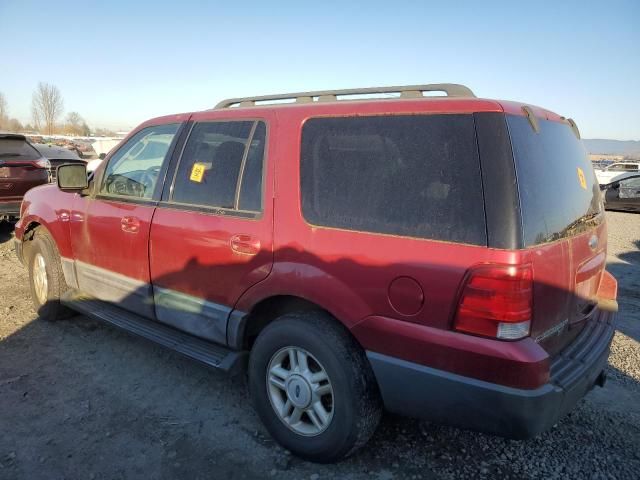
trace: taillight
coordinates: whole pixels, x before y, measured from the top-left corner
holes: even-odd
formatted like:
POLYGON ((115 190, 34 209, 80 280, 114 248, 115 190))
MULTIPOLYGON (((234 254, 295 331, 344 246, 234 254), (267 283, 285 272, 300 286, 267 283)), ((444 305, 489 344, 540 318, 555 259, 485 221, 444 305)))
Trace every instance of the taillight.
POLYGON ((530 264, 516 266, 500 265, 484 265, 472 268, 467 275, 460 296, 453 327, 458 331, 495 338, 513 340, 529 336, 532 314, 533 282, 532 268, 530 264))
POLYGON ((35 160, 22 160, 18 159, 12 160, 7 160, 2 162, 2 166, 13 167, 25 167, 46 169, 50 169, 51 165, 48 159, 42 157, 35 160))
POLYGON ((33 162, 33 165, 39 168, 47 169, 51 169, 51 165, 48 159, 44 158, 41 158, 33 162))

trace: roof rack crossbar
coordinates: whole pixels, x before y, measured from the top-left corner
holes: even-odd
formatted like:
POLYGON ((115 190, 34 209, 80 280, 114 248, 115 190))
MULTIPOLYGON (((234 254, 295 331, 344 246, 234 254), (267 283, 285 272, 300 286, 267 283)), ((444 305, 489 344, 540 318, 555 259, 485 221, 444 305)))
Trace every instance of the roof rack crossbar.
POLYGON ((422 97, 424 92, 444 92, 449 97, 475 97, 474 93, 466 86, 457 84, 429 84, 423 85, 380 87, 348 89, 339 90, 314 91, 250 97, 232 98, 223 100, 216 105, 215 109, 229 108, 237 105, 242 107, 251 106, 255 106, 257 102, 273 102, 287 100, 292 100, 296 103, 312 103, 316 101, 315 98, 323 102, 338 101, 338 96, 357 95, 370 95, 392 93, 399 93, 401 98, 417 98, 422 97))

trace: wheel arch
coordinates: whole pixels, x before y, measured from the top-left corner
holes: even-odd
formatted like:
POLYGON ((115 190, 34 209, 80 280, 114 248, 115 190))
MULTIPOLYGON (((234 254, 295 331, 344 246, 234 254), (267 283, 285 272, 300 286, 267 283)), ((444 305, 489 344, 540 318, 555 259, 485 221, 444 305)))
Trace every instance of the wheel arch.
POLYGON ((50 235, 49 231, 42 224, 39 220, 31 219, 26 225, 19 239, 22 245, 20 251, 21 258, 20 259, 23 264, 26 265, 27 261, 28 252, 37 228, 42 228, 50 235))
POLYGON ((287 294, 276 294, 262 299, 254 305, 246 315, 243 315, 237 329, 237 333, 229 338, 231 344, 237 348, 250 350, 260 332, 275 320, 280 317, 286 314, 296 312, 317 311, 326 313, 338 323, 342 325, 346 328, 348 326, 343 321, 332 312, 319 303, 297 295, 287 294))
POLYGON ((241 349, 250 349, 261 331, 269 324, 279 317, 288 313, 314 310, 328 312, 328 311, 316 303, 304 298, 295 295, 277 294, 265 298, 256 303, 246 315, 242 319, 239 335, 236 341, 241 349))

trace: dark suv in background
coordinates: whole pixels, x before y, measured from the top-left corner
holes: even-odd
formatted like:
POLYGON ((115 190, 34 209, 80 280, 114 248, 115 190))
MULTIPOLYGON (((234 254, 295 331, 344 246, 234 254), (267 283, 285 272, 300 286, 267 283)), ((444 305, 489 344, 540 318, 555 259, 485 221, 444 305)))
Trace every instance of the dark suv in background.
POLYGON ((0 133, 0 221, 6 220, 11 221, 19 217, 22 198, 27 191, 36 186, 48 183, 51 177, 50 162, 28 142, 24 135, 9 133, 0 133))

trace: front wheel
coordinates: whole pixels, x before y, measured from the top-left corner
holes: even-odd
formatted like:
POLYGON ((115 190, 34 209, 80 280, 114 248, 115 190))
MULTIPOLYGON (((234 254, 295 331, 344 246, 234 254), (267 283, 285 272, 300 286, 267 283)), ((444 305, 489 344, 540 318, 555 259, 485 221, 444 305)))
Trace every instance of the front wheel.
POLYGON ((46 320, 56 320, 68 316, 69 311, 60 303, 60 296, 68 289, 63 275, 60 257, 54 242, 47 232, 39 228, 35 233, 26 251, 27 257, 31 295, 34 307, 39 316, 46 320))
POLYGON ((257 338, 251 353, 249 368, 249 386, 254 405, 265 426, 278 442, 298 456, 315 462, 333 462, 350 455, 367 442, 377 427, 383 409, 374 376, 363 350, 340 323, 322 311, 286 314, 266 327, 257 338))

